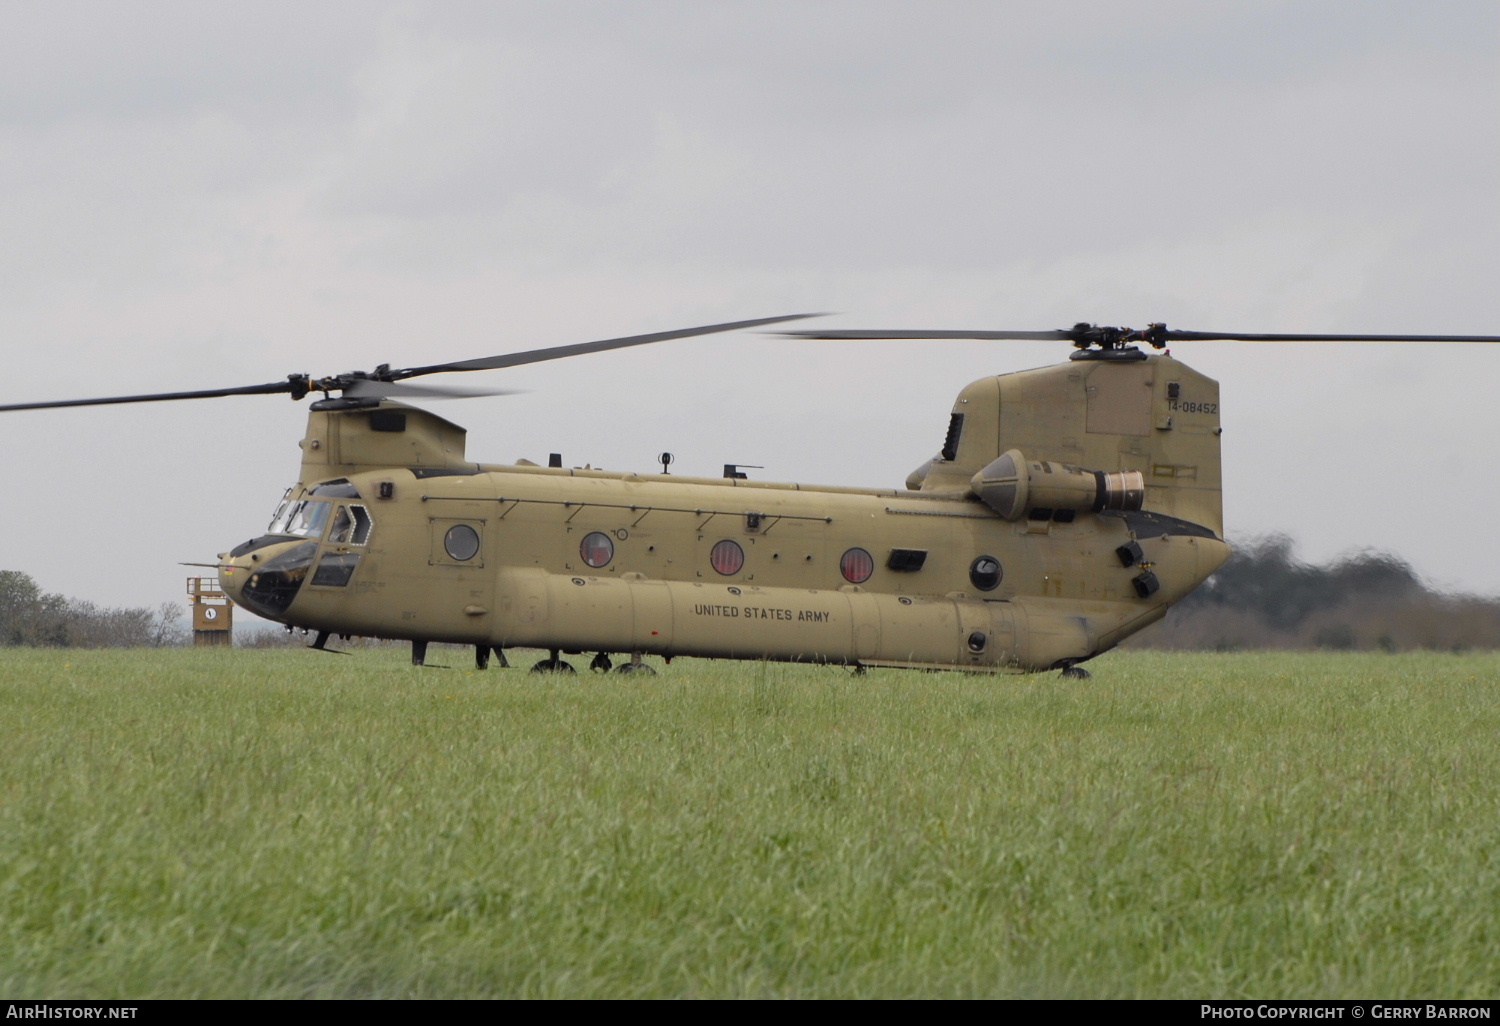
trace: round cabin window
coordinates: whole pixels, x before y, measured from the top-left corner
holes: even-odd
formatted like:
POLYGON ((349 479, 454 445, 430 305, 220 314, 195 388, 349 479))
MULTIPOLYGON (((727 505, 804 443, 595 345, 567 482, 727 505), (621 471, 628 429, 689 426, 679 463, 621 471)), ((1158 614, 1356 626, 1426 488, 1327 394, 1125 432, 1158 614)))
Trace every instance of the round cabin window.
POLYGON ((845 552, 841 559, 840 565, 841 573, 846 580, 854 584, 862 584, 870 578, 873 572, 874 564, 873 557, 866 549, 855 547, 845 552))
POLYGON ((613 542, 607 534, 598 531, 587 534, 583 539, 580 546, 580 554, 583 561, 592 568, 601 568, 608 564, 612 559, 614 552, 613 542))
POLYGON ((713 569, 722 575, 732 575, 740 571, 744 564, 744 551, 736 541, 726 539, 719 542, 711 549, 710 560, 713 569))
POLYGON ((447 530, 444 539, 444 546, 448 556, 456 561, 466 561, 471 559, 479 552, 480 542, 478 533, 472 526, 465 524, 458 524, 447 530))
POLYGON ((997 587, 1003 578, 1003 572, 1000 562, 994 556, 982 555, 972 562, 969 572, 970 580, 976 588, 982 591, 990 591, 997 587))

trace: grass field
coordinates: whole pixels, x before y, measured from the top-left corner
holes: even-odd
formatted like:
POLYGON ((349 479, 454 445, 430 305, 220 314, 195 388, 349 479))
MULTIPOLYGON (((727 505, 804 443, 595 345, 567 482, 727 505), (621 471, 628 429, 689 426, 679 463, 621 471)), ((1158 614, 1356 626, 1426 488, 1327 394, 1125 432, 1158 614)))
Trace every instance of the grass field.
POLYGON ((404 650, 370 650, 339 658, 300 651, 48 651, 0 649, 0 992, 9 997, 1500 997, 1500 655, 1114 654, 1093 663, 1093 681, 885 672, 679 660, 656 677, 534 677, 518 669, 475 672, 463 650, 439 657, 455 669, 410 668, 404 650))

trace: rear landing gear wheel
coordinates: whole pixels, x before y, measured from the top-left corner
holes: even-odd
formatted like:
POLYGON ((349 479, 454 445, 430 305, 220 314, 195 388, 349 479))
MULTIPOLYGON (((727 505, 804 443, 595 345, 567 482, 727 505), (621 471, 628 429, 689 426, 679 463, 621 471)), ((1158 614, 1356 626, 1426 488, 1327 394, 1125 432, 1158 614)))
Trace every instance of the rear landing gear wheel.
POLYGON ((590 664, 589 669, 595 672, 607 673, 612 668, 613 664, 608 654, 600 651, 593 659, 590 664))
POLYGON ((530 672, 535 673, 559 673, 571 674, 575 673, 573 666, 559 658, 560 649, 549 649, 549 658, 538 662, 533 666, 530 672))
POLYGON ((557 673, 572 674, 576 672, 573 666, 567 662, 559 659, 546 659, 537 662, 531 669, 530 673, 557 673))
POLYGON ((615 672, 624 674, 631 673, 650 675, 656 675, 657 671, 652 667, 643 662, 642 653, 638 651, 633 651, 630 656, 630 663, 620 665, 615 672))
POLYGON ((1082 667, 1077 665, 1065 667, 1061 672, 1062 679, 1081 680, 1091 679, 1092 675, 1089 671, 1082 667))

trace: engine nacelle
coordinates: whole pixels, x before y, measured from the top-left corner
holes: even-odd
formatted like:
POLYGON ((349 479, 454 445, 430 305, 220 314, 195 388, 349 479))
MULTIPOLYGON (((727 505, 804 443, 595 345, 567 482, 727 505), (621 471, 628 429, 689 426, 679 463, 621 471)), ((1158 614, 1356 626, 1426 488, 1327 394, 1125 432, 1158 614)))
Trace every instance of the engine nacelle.
POLYGON ((1140 510, 1146 495, 1144 477, 1140 471, 1107 472, 1084 469, 1073 465, 1043 460, 1028 461, 1018 449, 1005 452, 972 477, 971 486, 974 494, 1007 520, 1019 520, 1035 511, 1076 510, 1140 510))

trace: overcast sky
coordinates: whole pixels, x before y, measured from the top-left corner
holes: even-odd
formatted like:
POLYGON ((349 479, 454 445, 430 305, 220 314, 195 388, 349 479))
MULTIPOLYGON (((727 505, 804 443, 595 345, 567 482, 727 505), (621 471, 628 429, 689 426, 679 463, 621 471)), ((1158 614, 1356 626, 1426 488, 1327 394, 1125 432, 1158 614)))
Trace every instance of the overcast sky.
MULTIPOLYGON (((824 327, 1040 329, 1087 321, 1222 331, 1500 334, 1500 3, 1472 2, 854 0, 414 3, 9 3, 0 4, 0 403, 231 386, 394 364, 408 366, 735 319, 831 309, 824 327)), ((561 451, 568 463, 647 471, 670 449, 681 473, 716 474, 724 462, 765 465, 759 478, 892 487, 939 448, 954 395, 971 379, 1065 359, 1058 344, 953 342, 808 343, 742 332, 462 378, 462 385, 520 388, 528 394, 433 405, 469 429, 470 458, 496 463, 561 451)), ((1229 539, 1285 531, 1317 562, 1364 546, 1397 552, 1438 586, 1500 595, 1499 346, 1265 345, 1219 342, 1175 347, 1173 353, 1221 382, 1229 539)), ((180 595, 188 567, 260 532, 298 467, 306 405, 258 398, 3 414, 0 568, 28 571, 48 590, 109 604, 153 605, 180 595)))

